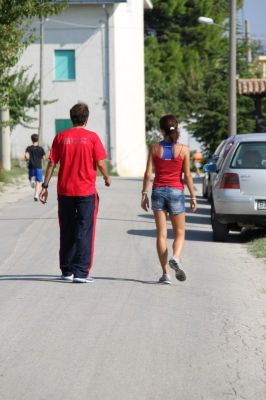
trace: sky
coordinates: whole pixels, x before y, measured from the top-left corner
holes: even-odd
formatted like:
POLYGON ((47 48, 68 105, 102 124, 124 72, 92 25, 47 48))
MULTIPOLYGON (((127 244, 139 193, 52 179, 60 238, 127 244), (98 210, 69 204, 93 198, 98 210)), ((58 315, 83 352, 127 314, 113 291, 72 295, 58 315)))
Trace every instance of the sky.
POLYGON ((251 37, 256 36, 260 36, 265 37, 265 43, 266 41, 266 0, 244 0, 244 5, 243 9, 239 13, 239 21, 247 19, 249 23, 251 37))

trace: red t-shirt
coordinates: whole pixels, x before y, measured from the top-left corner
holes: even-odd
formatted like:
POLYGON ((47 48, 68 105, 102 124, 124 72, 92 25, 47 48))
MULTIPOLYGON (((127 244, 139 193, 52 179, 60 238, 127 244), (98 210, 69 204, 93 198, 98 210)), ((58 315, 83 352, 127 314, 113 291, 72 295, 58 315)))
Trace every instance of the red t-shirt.
POLYGON ((104 147, 100 139, 96 133, 79 127, 74 127, 56 134, 51 147, 49 159, 55 164, 60 162, 60 166, 58 176, 57 191, 59 195, 72 196, 86 196, 97 193, 95 184, 96 180, 96 161, 102 160, 108 158, 104 147))

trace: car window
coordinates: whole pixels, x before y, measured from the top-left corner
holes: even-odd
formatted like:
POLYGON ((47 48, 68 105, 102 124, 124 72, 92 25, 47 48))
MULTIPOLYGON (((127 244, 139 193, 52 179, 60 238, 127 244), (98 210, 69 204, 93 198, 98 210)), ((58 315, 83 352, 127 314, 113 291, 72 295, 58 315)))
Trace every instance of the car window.
POLYGON ((225 144, 225 140, 221 142, 216 149, 214 153, 214 156, 218 156, 222 150, 225 144))
POLYGON ((219 157, 217 161, 217 165, 218 171, 221 168, 225 158, 233 144, 234 144, 234 138, 229 138, 231 139, 226 140, 223 147, 222 148, 220 152, 219 157))
POLYGON ((246 169, 266 169, 266 142, 243 142, 245 143, 240 143, 236 150, 231 163, 231 168, 246 169))

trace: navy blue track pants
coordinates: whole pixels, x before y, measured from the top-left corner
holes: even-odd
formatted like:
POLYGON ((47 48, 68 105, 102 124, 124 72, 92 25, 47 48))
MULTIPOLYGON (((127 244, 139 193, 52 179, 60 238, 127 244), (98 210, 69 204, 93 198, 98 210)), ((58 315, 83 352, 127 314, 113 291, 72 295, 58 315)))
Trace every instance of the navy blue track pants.
POLYGON ((60 232, 60 252, 59 250, 60 268, 63 275, 67 275, 74 274, 74 277, 84 278, 88 276, 93 261, 94 249, 94 241, 96 224, 96 220, 98 208, 98 195, 96 194, 86 196, 64 196, 58 195, 58 209, 60 232))

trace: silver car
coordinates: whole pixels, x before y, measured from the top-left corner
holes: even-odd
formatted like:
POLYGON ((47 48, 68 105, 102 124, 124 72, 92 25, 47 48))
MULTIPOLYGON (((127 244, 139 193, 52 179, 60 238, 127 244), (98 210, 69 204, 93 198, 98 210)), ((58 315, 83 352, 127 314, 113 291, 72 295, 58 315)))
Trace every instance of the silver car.
POLYGON ((240 231, 244 227, 254 226, 252 227, 266 227, 266 133, 253 133, 251 134, 237 135, 232 138, 230 149, 222 162, 218 165, 210 165, 210 172, 216 172, 212 187, 212 205, 211 216, 214 241, 226 241, 230 230, 240 231))

